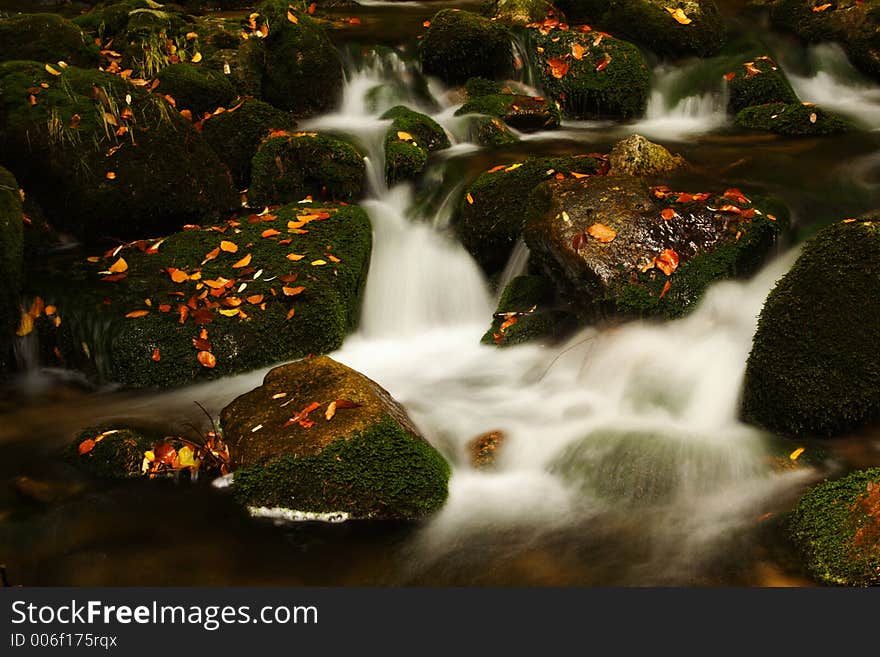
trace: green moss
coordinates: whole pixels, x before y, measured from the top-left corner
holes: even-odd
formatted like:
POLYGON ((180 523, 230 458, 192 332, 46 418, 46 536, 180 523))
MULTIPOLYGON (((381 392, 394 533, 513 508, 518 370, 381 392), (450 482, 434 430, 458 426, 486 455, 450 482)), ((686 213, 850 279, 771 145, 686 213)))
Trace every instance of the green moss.
POLYGON ((55 14, 44 13, 42 14, 26 14, 0 20, 0 61, 13 60, 32 60, 50 64, 56 67, 59 60, 64 61, 68 64, 86 67, 99 64, 99 49, 80 28, 71 22, 55 14))
POLYGON ((212 117, 204 123, 201 134, 230 170, 236 185, 240 188, 248 187, 251 179, 251 162, 264 138, 273 130, 286 130, 295 128, 296 123, 290 114, 256 99, 248 99, 234 111, 222 113, 212 117))
POLYGON ((465 90, 469 98, 474 99, 486 95, 500 94, 504 85, 499 82, 480 77, 474 77, 467 80, 465 84, 465 90))
POLYGON ((860 501, 869 498, 871 487, 880 486, 880 468, 853 472, 842 479, 822 483, 812 488, 802 497, 788 522, 789 535, 801 552, 806 568, 815 579, 826 584, 850 586, 875 586, 880 584, 880 544, 877 540, 878 522, 876 510, 872 516, 860 501), (862 540, 858 538, 860 532, 864 533, 862 540))
POLYGON ((480 341, 485 344, 495 344, 499 346, 510 346, 536 340, 559 337, 573 326, 573 317, 566 312, 555 308, 555 290, 551 281, 543 276, 526 275, 517 277, 510 281, 503 291, 491 326, 480 341), (507 318, 509 313, 518 313, 516 323, 505 328, 503 332, 499 328, 507 318))
POLYGON ((385 155, 386 159, 385 166, 385 174, 388 185, 392 185, 402 181, 415 179, 424 169, 427 162, 427 151, 411 142, 407 142, 394 138, 386 138, 385 155))
POLYGON ((450 469, 444 458, 426 442, 413 437, 387 415, 383 420, 345 439, 336 440, 317 455, 301 457, 282 455, 263 465, 236 471, 232 490, 238 500, 250 506, 282 507, 310 511, 344 511, 361 518, 393 518, 416 519, 438 510, 445 502, 450 469))
POLYGON ((252 179, 248 197, 251 205, 258 206, 299 201, 309 195, 318 198, 348 201, 359 198, 363 192, 365 169, 363 157, 354 146, 338 139, 313 133, 304 133, 300 136, 291 136, 272 137, 263 142, 252 161, 252 179))
POLYGON ((19 301, 22 281, 23 247, 23 235, 22 204, 17 181, 9 171, 0 166, 0 268, 4 273, 4 282, 0 290, 0 380, 9 372, 11 360, 10 356, 12 339, 20 318, 19 301))
POLYGON ((766 56, 749 59, 750 70, 742 63, 729 72, 736 76, 728 80, 729 102, 728 106, 731 112, 736 113, 749 107, 771 103, 799 103, 798 98, 784 73, 773 60, 766 56), (755 69, 761 73, 754 73, 755 69))
MULTIPOLYGON (((93 476, 104 479, 132 479, 142 477, 142 465, 145 451, 152 450, 156 443, 164 441, 162 435, 147 435, 139 431, 107 425, 91 427, 82 430, 65 449, 63 455, 64 459, 93 476), (99 437, 92 449, 84 454, 79 454, 79 445, 86 440, 94 440, 99 437)), ((167 440, 176 450, 183 445, 179 441, 167 440)))
POLYGON ((431 25, 418 46, 422 70, 427 74, 437 76, 449 84, 462 84, 470 78, 478 76, 493 79, 503 78, 512 71, 511 36, 504 26, 471 12, 445 8, 431 18, 431 25))
POLYGON ((48 363, 58 364, 51 352, 58 345, 64 366, 80 370, 99 382, 116 382, 135 387, 167 387, 224 376, 315 353, 324 353, 339 347, 346 335, 356 327, 371 251, 371 227, 366 213, 356 206, 314 206, 297 204, 277 209, 270 221, 242 217, 237 225, 227 224, 202 230, 188 230, 171 235, 160 244, 155 255, 140 250, 153 242, 139 242, 98 263, 78 262, 63 265, 32 279, 30 291, 58 307, 60 327, 43 317, 38 324, 48 363), (205 328, 217 364, 212 369, 201 365, 193 342, 205 328), (288 233, 288 222, 297 221, 299 214, 326 209, 331 218, 308 222, 305 234, 288 233), (128 265, 125 279, 108 283, 100 273, 121 255, 128 265), (214 297, 202 281, 218 281, 221 277, 232 281, 222 297, 214 297), (198 277, 175 285, 167 268, 181 269, 198 277), (219 252, 213 260, 205 257, 218 248, 222 239, 237 244, 237 253, 219 252), (180 306, 195 303, 203 318, 190 307, 182 324, 180 306), (285 295, 282 286, 306 288, 294 297, 285 295), (263 231, 274 228, 282 233, 276 237, 262 238, 263 231), (245 312, 228 318, 220 311, 238 308, 245 312), (231 266, 249 254, 251 264, 235 268, 231 266), (129 312, 149 310, 144 317, 125 317, 129 312), (305 256, 296 262, 287 258, 288 253, 305 256), (206 311, 206 303, 227 303, 206 311), (263 295, 255 304, 246 298, 263 295), (284 237, 293 240, 288 244, 278 244, 284 237), (193 302, 193 295, 205 297, 193 302))
POLYGON ((175 100, 177 110, 190 109, 195 120, 219 107, 229 108, 237 94, 223 73, 186 64, 181 63, 168 66, 161 70, 157 76, 160 82, 157 88, 159 93, 171 95, 175 100))
POLYGON ((381 118, 393 120, 385 136, 385 150, 386 160, 385 169, 386 179, 389 185, 403 180, 412 179, 422 172, 427 161, 428 154, 433 151, 450 147, 450 142, 443 128, 429 117, 402 106, 396 106, 383 114, 381 118), (412 138, 400 137, 400 132, 406 133, 412 138))
POLYGON ((767 131, 789 136, 826 135, 850 131, 854 128, 847 120, 814 106, 807 106, 800 103, 771 103, 771 104, 749 107, 739 112, 735 118, 736 125, 747 129, 767 131))
POLYGON ((481 146, 501 146, 515 143, 519 141, 515 134, 503 123, 499 119, 487 116, 476 115, 471 118, 467 128, 468 134, 468 140, 473 142, 481 146))
POLYGON ((864 425, 880 417, 880 360, 876 346, 880 340, 880 222, 869 220, 833 225, 817 234, 806 246, 800 258, 769 295, 762 311, 748 362, 744 385, 743 414, 751 421, 783 434, 833 436, 864 425))
POLYGON ((515 25, 524 25, 542 20, 554 9, 548 0, 485 0, 483 8, 483 12, 487 15, 505 23, 515 25))

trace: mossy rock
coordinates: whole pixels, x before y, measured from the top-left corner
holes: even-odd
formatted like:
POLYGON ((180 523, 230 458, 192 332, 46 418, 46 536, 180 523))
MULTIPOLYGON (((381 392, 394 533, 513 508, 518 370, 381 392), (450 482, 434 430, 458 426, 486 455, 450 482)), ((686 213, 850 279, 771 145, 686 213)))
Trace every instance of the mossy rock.
POLYGON ((9 171, 0 166, 0 267, 4 273, 4 282, 0 290, 0 379, 10 372, 12 340, 20 319, 20 297, 22 281, 23 251, 23 235, 22 202, 17 181, 9 171))
POLYGON ((221 72, 226 75, 239 96, 246 97, 261 98, 263 86, 263 61, 265 56, 261 44, 254 40, 249 39, 236 48, 218 49, 205 56, 203 64, 204 68, 221 72))
POLYGON ((628 318, 658 316, 670 318, 682 316, 693 308, 711 282, 752 273, 761 265, 787 220, 784 210, 767 211, 771 205, 744 196, 737 190, 700 196, 670 191, 664 187, 649 188, 643 179, 622 175, 547 182, 533 189, 523 235, 534 256, 560 292, 586 322, 611 316, 628 318))
POLYGON ((540 21, 553 12, 553 5, 547 0, 487 0, 484 4, 484 13, 505 24, 521 26, 540 21))
POLYGON ((156 444, 165 443, 178 450, 185 445, 180 440, 142 432, 138 430, 110 425, 103 425, 83 429, 64 450, 63 455, 65 460, 93 477, 104 479, 136 479, 146 476, 142 469, 145 453, 154 449, 156 444), (85 441, 92 441, 83 445, 82 454, 80 447, 85 441))
POLYGON ((58 68, 57 61, 63 61, 70 65, 88 67, 97 65, 99 61, 99 49, 86 34, 74 23, 56 14, 41 13, 39 14, 27 14, 0 19, 0 61, 17 60, 31 60, 49 64, 58 68))
POLYGON ((747 129, 765 131, 788 136, 807 136, 837 134, 853 130, 854 126, 848 121, 835 114, 825 111, 818 107, 796 103, 774 103, 745 108, 738 113, 735 118, 736 125, 747 129))
POLYGON ((54 76, 37 62, 7 62, 0 65, 0 157, 25 189, 40 203, 51 223, 57 228, 89 241, 108 236, 125 239, 159 234, 218 215, 238 205, 229 172, 193 126, 164 100, 141 89, 114 75, 70 67, 54 76))
POLYGON ((591 32, 581 32, 574 28, 565 30, 557 29, 530 28, 528 32, 532 51, 536 52, 536 64, 541 76, 541 84, 546 94, 559 103, 565 115, 574 118, 604 118, 625 119, 639 116, 645 111, 649 94, 650 74, 647 64, 637 47, 631 43, 609 36, 595 35, 591 32), (574 52, 580 53, 580 60, 574 56, 574 52))
POLYGON ((303 360, 276 368, 267 374, 262 386, 237 398, 221 412, 220 422, 230 453, 234 473, 233 494, 247 506, 280 507, 313 512, 345 512, 357 518, 416 519, 437 511, 445 503, 450 468, 442 456, 422 438, 402 407, 380 386, 363 375, 325 356, 303 360), (302 410, 311 407, 311 413, 303 419, 302 410))
POLYGON ((229 111, 213 116, 203 124, 202 135, 231 172, 236 186, 240 189, 248 186, 251 179, 251 168, 252 160, 264 139, 274 130, 293 130, 296 126, 296 122, 290 114, 257 99, 248 99, 233 111, 229 111))
POLYGON ((880 338, 880 218, 877 214, 863 220, 836 224, 821 231, 809 242, 793 267, 778 283, 767 299, 761 314, 747 366, 744 386, 743 412, 746 419, 782 434, 800 436, 835 436, 863 426, 880 418, 880 356, 876 347, 880 338))
POLYGON ((258 26, 269 25, 269 33, 265 38, 253 37, 257 50, 256 56, 262 75, 261 85, 263 99, 275 107, 305 116, 327 111, 334 107, 341 98, 343 78, 342 61, 336 49, 321 26, 303 11, 288 8, 290 3, 285 0, 269 0, 254 9, 260 14, 257 21, 258 26), (287 19, 288 12, 292 12, 297 19, 296 23, 287 19))
POLYGON ((534 132, 558 128, 561 121, 561 115, 555 102, 539 97, 534 97, 518 94, 497 93, 472 97, 456 111, 456 115, 473 114, 482 114, 498 118, 511 127, 522 132, 534 132))
POLYGON ((773 59, 766 55, 762 55, 741 63, 725 75, 729 97, 728 108, 734 114, 749 107, 774 103, 794 104, 800 102, 786 76, 773 59))
POLYGON ((512 62, 511 35, 503 25, 471 12, 454 9, 443 9, 431 18, 429 27, 419 45, 419 55, 423 73, 441 78, 447 84, 462 84, 472 77, 478 76, 491 79, 504 78, 512 72, 512 62))
POLYGON ((614 145, 609 157, 611 175, 619 174, 650 177, 671 172, 686 166, 685 160, 679 155, 674 155, 661 145, 653 143, 640 135, 632 135, 614 145))
POLYGON ((802 497, 788 522, 789 535, 801 553, 805 567, 812 577, 825 584, 844 586, 880 586, 880 467, 854 472, 838 480, 824 482, 812 488, 802 497))
POLYGON ((466 126, 467 140, 481 146, 492 147, 502 146, 517 143, 519 139, 510 128, 497 118, 483 115, 473 115, 468 118, 466 126))
POLYGON ((491 326, 480 341, 485 344, 494 344, 500 347, 514 345, 539 340, 559 338, 573 327, 573 316, 557 307, 555 289, 552 282, 545 277, 536 275, 524 275, 512 279, 504 288, 495 314, 491 326), (501 328, 507 322, 515 317, 514 323, 501 328))
POLYGON ((168 66, 161 70, 157 77, 160 82, 157 88, 158 93, 170 95, 175 101, 175 106, 178 110, 189 109, 194 119, 202 117, 205 113, 212 112, 220 107, 228 109, 236 96, 235 90, 222 72, 199 68, 190 64, 179 63, 168 66))
POLYGON ((350 143, 325 135, 314 133, 292 133, 286 136, 270 137, 263 142, 252 160, 252 178, 248 197, 251 205, 258 206, 299 201, 310 195, 316 198, 349 201, 359 198, 363 192, 365 176, 365 166, 363 155, 350 143))
POLYGON ((63 263, 33 279, 29 292, 57 306, 58 325, 48 317, 37 322, 44 362, 80 370, 98 382, 116 382, 132 387, 164 388, 235 374, 314 353, 336 350, 358 322, 362 292, 370 261, 372 230, 366 213, 357 206, 296 204, 276 209, 270 214, 247 216, 218 225, 176 233, 163 240, 138 241, 96 261, 63 263), (125 261, 124 278, 110 271, 120 257, 125 261))
POLYGON ((598 22, 602 28, 629 39, 661 56, 695 55, 705 57, 717 53, 725 44, 727 32, 723 18, 714 0, 613 0, 598 22), (681 9, 690 22, 682 25, 668 9, 676 10, 681 9))
POLYGON ((483 173, 469 186, 465 197, 461 200, 455 223, 455 229, 464 246, 474 257, 487 274, 493 274, 503 269, 522 231, 526 218, 525 211, 531 190, 537 185, 560 174, 567 176, 573 173, 592 175, 605 170, 606 162, 594 156, 563 156, 547 158, 532 158, 494 171, 483 173))
POLYGON ((390 185, 403 180, 414 179, 423 171, 429 152, 450 147, 450 142, 444 130, 436 121, 425 115, 414 111, 404 106, 396 106, 384 113, 381 118, 386 120, 391 119, 392 123, 385 135, 385 154, 386 158, 385 169, 386 181, 390 185))

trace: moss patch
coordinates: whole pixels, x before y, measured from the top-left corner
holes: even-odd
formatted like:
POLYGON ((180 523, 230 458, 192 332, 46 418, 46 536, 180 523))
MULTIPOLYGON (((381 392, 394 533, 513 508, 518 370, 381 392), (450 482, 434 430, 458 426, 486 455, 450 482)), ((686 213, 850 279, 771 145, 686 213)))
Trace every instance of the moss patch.
POLYGON ((386 179, 389 185, 404 180, 414 178, 423 171, 429 152, 450 147, 449 140, 443 128, 431 118, 402 106, 396 106, 383 114, 381 118, 393 120, 385 137, 385 147, 386 163, 385 167, 386 179))
POLYGON ((175 108, 180 109, 189 109, 196 119, 221 107, 228 109, 237 94, 225 75, 220 72, 207 69, 201 69, 189 64, 180 63, 163 68, 157 76, 160 82, 157 88, 159 93, 171 95, 175 100, 175 108))
POLYGON ((749 107, 771 103, 781 103, 790 104, 800 102, 784 73, 769 56, 763 55, 743 62, 736 66, 726 74, 729 96, 728 106, 731 112, 736 113, 749 107))
POLYGON ((771 103, 771 104, 749 107, 739 112, 735 118, 736 125, 747 129, 767 131, 789 136, 828 135, 846 132, 854 129, 851 123, 840 117, 814 106, 807 106, 800 103, 771 103))
POLYGON ((86 67, 98 64, 99 58, 98 48, 91 40, 77 25, 55 14, 42 13, 16 16, 0 20, 0 61, 13 60, 32 60, 50 64, 56 67, 59 60, 64 61, 68 64, 86 67))
POLYGON ((503 291, 491 326, 480 341, 485 344, 495 344, 499 346, 509 346, 542 339, 560 337, 573 327, 573 317, 568 313, 555 307, 555 290, 551 281, 543 276, 518 276, 509 282, 503 291), (516 321, 502 330, 501 325, 510 318, 512 313, 516 313, 516 321))

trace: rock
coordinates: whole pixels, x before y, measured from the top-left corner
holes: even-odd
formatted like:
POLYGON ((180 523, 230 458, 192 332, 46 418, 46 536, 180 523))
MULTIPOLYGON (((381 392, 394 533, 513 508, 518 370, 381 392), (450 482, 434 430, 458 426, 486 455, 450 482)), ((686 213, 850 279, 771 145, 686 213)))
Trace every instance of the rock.
POLYGON ((39 14, 26 14, 0 19, 0 61, 17 60, 31 60, 47 63, 58 68, 58 61, 63 61, 68 64, 85 67, 96 66, 100 60, 98 48, 80 27, 56 14, 41 13, 39 14))
POLYGON ((309 195, 317 199, 329 199, 341 201, 357 200, 363 193, 365 174, 364 156, 350 143, 323 134, 298 132, 268 138, 261 145, 252 161, 252 178, 248 196, 249 201, 253 207, 300 201, 309 195))
POLYGON ((582 119, 605 118, 626 119, 641 115, 646 107, 649 91, 650 72, 638 48, 629 42, 589 31, 583 32, 574 27, 563 30, 557 26, 533 27, 528 30, 531 49, 536 51, 536 65, 541 77, 541 84, 546 94, 559 103, 565 116, 582 119))
POLYGON ((611 167, 609 174, 614 175, 625 175, 651 177, 670 172, 687 166, 684 158, 679 155, 673 155, 665 148, 648 140, 640 135, 633 135, 615 144, 611 152, 609 159, 611 167))
POLYGON ((499 21, 513 25, 521 26, 543 20, 552 10, 552 4, 547 0, 490 0, 484 5, 486 13, 492 16, 499 21))
POLYGON ((477 76, 494 79, 506 77, 512 72, 512 61, 511 36, 504 26, 471 12, 454 9, 445 9, 438 12, 430 21, 430 26, 419 44, 419 55, 424 73, 437 76, 449 84, 462 84, 469 78, 477 76))
POLYGON ((751 273, 760 265, 782 229, 776 215, 757 207, 737 189, 721 194, 690 194, 674 192, 663 186, 651 188, 640 178, 620 175, 548 182, 534 189, 528 211, 529 220, 523 233, 527 245, 561 292, 588 320, 608 314, 639 317, 655 315, 678 317, 693 307, 710 283, 723 278, 751 273))
POLYGON ((773 103, 800 103, 785 74, 769 56, 762 55, 743 62, 733 68, 726 76, 729 100, 728 107, 730 112, 734 114, 749 107, 773 103))
POLYGON ((832 436, 856 429, 880 418, 880 357, 876 348, 880 335, 880 215, 875 214, 862 220, 836 224, 823 230, 808 243, 794 266, 778 283, 765 302, 747 365, 743 396, 743 414, 749 420, 778 433, 799 436, 832 436))
POLYGON ((506 167, 496 168, 479 176, 468 188, 466 195, 461 201, 455 223, 455 229, 464 246, 474 257, 487 274, 491 275, 503 269, 516 242, 519 238, 525 221, 525 209, 531 190, 537 185, 559 174, 566 176, 576 173, 580 175, 592 175, 606 171, 606 162, 598 157, 586 156, 543 158, 532 158, 506 167))
POLYGON ((387 120, 392 118, 392 123, 385 135, 385 152, 386 156, 385 171, 386 181, 391 185, 400 181, 415 178, 424 168, 429 153, 438 150, 448 148, 451 143, 442 127, 431 118, 400 105, 392 108, 384 113, 381 118, 387 120))
POLYGON ((70 499, 82 493, 86 488, 82 482, 45 478, 37 478, 24 475, 15 478, 11 483, 11 487, 15 493, 24 499, 43 504, 56 504, 70 499))
POLYGON ((274 130, 294 130, 296 123, 290 114, 256 99, 247 99, 237 109, 212 116, 203 124, 202 135, 228 168, 232 174, 235 185, 240 189, 248 187, 251 179, 251 166, 252 160, 263 140, 274 130))
POLYGON ((515 143, 519 141, 515 134, 498 118, 480 115, 474 115, 469 118, 467 126, 467 140, 481 146, 500 146, 515 143))
POLYGON ((558 128, 561 120, 560 112, 556 104, 541 97, 534 97, 518 94, 499 93, 495 94, 472 97, 456 111, 456 115, 473 114, 482 114, 498 118, 512 128, 527 133, 558 128))
POLYGON ((228 109, 237 95, 226 76, 222 72, 199 68, 189 64, 180 63, 165 67, 159 72, 157 77, 160 82, 157 88, 158 93, 171 95, 174 99, 176 110, 189 109, 195 121, 205 114, 220 108, 228 109))
POLYGON ((479 469, 486 469, 494 467, 496 463, 496 455, 497 449, 501 446, 505 439, 505 435, 503 431, 495 430, 476 437, 467 443, 467 447, 472 467, 479 469))
POLYGON ((6 62, 0 68, 0 159, 39 203, 54 226, 89 242, 107 236, 123 239, 160 234, 219 214, 239 205, 229 173, 194 127, 163 99, 134 86, 116 75, 68 67, 55 76, 37 62, 6 62))
POLYGON ((37 321, 44 361, 80 370, 99 382, 117 382, 127 386, 162 388, 239 373, 313 353, 324 353, 339 347, 347 334, 356 327, 371 251, 371 227, 366 213, 357 206, 293 204, 267 214, 246 216, 217 225, 175 233, 164 240, 140 240, 93 262, 62 263, 59 269, 32 278, 33 290, 58 309, 55 317, 42 317, 37 321), (123 268, 124 278, 106 272, 123 268))
POLYGON ((22 282, 23 246, 22 202, 18 184, 14 176, 4 168, 0 167, 0 269, 4 274, 4 283, 0 288, 0 380, 11 371, 11 352, 12 342, 21 317, 20 298, 22 282))
POLYGON ((262 386, 239 397, 222 411, 220 421, 229 448, 234 475, 233 494, 247 506, 281 507, 310 512, 344 512, 358 518, 416 519, 438 510, 445 501, 450 470, 442 456, 421 437, 404 410, 383 388, 363 375, 327 357, 315 357, 275 368, 266 375, 262 386))
POLYGON ((801 553, 804 565, 813 578, 825 584, 847 586, 880 586, 880 467, 854 472, 836 481, 826 481, 810 489, 800 500, 788 523, 789 534, 801 553))
POLYGON ((543 276, 526 275, 513 278, 503 291, 491 326, 480 342, 486 344, 495 344, 499 346, 509 346, 536 340, 560 337, 573 327, 573 315, 557 307, 555 290, 551 281, 543 276))
POLYGON ((143 464, 145 452, 153 450, 156 445, 165 441, 177 451, 184 444, 177 440, 156 435, 149 435, 134 429, 112 426, 88 427, 80 432, 67 447, 64 454, 65 460, 92 476, 104 479, 131 479, 144 477, 143 464))
POLYGON ((843 133, 855 129, 851 123, 835 114, 825 111, 818 107, 797 102, 788 104, 778 103, 749 107, 739 112, 735 118, 735 124, 741 127, 753 130, 767 131, 783 135, 794 136, 823 135, 843 133))

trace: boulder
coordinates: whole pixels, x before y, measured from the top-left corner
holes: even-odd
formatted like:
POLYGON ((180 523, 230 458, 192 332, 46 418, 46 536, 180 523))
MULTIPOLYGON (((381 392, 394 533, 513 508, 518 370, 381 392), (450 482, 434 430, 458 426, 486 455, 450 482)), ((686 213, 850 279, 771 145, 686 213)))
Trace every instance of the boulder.
POLYGON ((662 316, 677 317, 691 309, 712 281, 750 273, 761 264, 781 230, 779 217, 760 208, 737 189, 715 194, 675 192, 664 186, 649 187, 643 179, 624 175, 553 181, 539 185, 531 194, 524 240, 559 290, 588 320, 612 314, 628 317, 662 316))
POLYGON ((674 155, 661 145, 651 142, 640 135, 633 135, 615 144, 609 157, 611 175, 625 175, 651 177, 677 170, 687 165, 683 157, 679 155, 674 155))
POLYGON ((252 160, 252 177, 248 195, 249 201, 253 207, 300 201, 309 195, 317 198, 344 201, 357 200, 363 193, 365 177, 365 165, 363 155, 350 143, 323 134, 299 132, 287 133, 281 135, 271 136, 263 142, 252 160))
POLYGON ((484 5, 484 11, 495 19, 507 24, 521 26, 542 20, 553 11, 553 5, 547 0, 488 0, 484 5))
MULTIPOLYGON (((150 468, 144 469, 145 453, 154 451, 157 445, 168 444, 175 453, 185 445, 178 439, 163 437, 157 434, 148 434, 135 429, 107 425, 86 428, 79 432, 63 452, 64 459, 89 475, 103 479, 131 479, 140 478, 149 473, 150 468)), ((171 455, 163 453, 159 449, 161 457, 171 455)))
POLYGON ((423 72, 440 78, 448 84, 462 84, 469 78, 477 76, 493 79, 507 77, 512 71, 511 35, 503 25, 471 12, 454 9, 442 9, 430 21, 430 26, 419 44, 419 55, 423 72))
POLYGON ((64 263, 32 280, 30 291, 55 308, 52 315, 39 315, 37 322, 44 362, 82 371, 96 381, 120 383, 132 387, 170 387, 247 371, 313 353, 324 353, 339 347, 347 334, 356 326, 371 253, 371 227, 366 213, 355 205, 294 204, 258 215, 245 216, 203 228, 195 226, 161 240, 140 240, 89 260, 64 263))
POLYGON ((97 66, 100 58, 98 48, 79 26, 56 14, 41 13, 39 14, 26 14, 0 19, 0 61, 17 60, 31 60, 49 64, 57 68, 59 60, 71 65, 86 67, 97 66))
POLYGON ((401 406, 377 383, 328 357, 316 357, 271 369, 261 386, 237 398, 221 412, 220 423, 231 454, 230 464, 234 473, 233 493, 243 503, 252 507, 280 507, 312 512, 342 512, 357 518, 396 519, 417 519, 438 510, 445 502, 450 468, 442 456, 421 436, 401 406))
POLYGON ((637 117, 645 111, 649 92, 650 72, 644 59, 636 46, 628 42, 600 33, 594 32, 587 26, 568 27, 552 22, 528 29, 530 46, 535 53, 535 61, 543 89, 551 98, 558 102, 566 116, 581 119, 609 118, 622 119, 637 117))
POLYGON ((130 238, 161 234, 227 211, 239 205, 229 173, 192 124, 163 99, 140 88, 113 74, 70 67, 53 74, 36 62, 7 62, 0 65, 0 158, 41 206, 53 226, 90 242, 105 237, 130 238))
POLYGON ((158 74, 157 78, 160 82, 157 88, 158 93, 170 95, 175 101, 175 107, 179 110, 189 110, 195 120, 206 114, 220 108, 228 109, 236 97, 236 92, 223 72, 206 69, 202 69, 190 64, 178 63, 163 68, 158 74))
POLYGON ((22 201, 18 184, 14 176, 4 168, 0 167, 0 268, 4 273, 4 283, 0 290, 0 380, 10 371, 12 340, 20 319, 20 297, 22 282, 23 250, 23 236, 22 201))
POLYGON ((854 472, 838 480, 824 482, 810 489, 801 499, 788 521, 789 535, 801 554, 807 571, 818 581, 825 584, 843 586, 880 586, 880 467, 854 472))
POLYGON ((737 113, 734 120, 736 125, 746 129, 766 131, 788 136, 804 136, 837 134, 853 130, 854 126, 847 120, 813 105, 797 103, 774 103, 746 108, 737 113))
POLYGON ((760 317, 746 371, 743 396, 743 414, 749 420, 778 433, 799 436, 832 436, 856 429, 880 418, 880 356, 876 347, 880 338, 880 214, 859 220, 836 224, 823 230, 808 242, 794 266, 778 283, 767 299, 760 317))
POLYGON ((392 108, 384 113, 381 118, 386 120, 391 119, 392 123, 385 135, 385 176, 389 185, 400 181, 414 178, 423 170, 430 152, 450 147, 450 142, 443 128, 431 118, 401 105, 392 108))
POLYGON ((559 110, 555 103, 541 97, 534 97, 520 94, 504 93, 491 94, 472 97, 456 111, 456 115, 473 114, 481 114, 491 116, 499 119, 512 128, 527 133, 558 128, 560 124, 561 118, 559 110))
POLYGON ((454 227, 463 244, 487 274, 491 275, 503 269, 521 233, 526 219, 525 210, 531 190, 539 184, 558 175, 593 175, 607 171, 607 162, 600 156, 587 155, 546 158, 532 158, 506 166, 495 167, 480 175, 469 187, 460 204, 454 227))
POLYGON ((765 54, 742 62, 725 75, 729 99, 728 106, 730 111, 735 114, 749 107, 774 103, 794 104, 800 102, 786 76, 773 59, 765 54))
POLYGON ((536 340, 549 339, 561 337, 574 326, 574 316, 557 306, 555 289, 551 281, 545 277, 536 275, 523 275, 512 279, 504 288, 491 326, 481 340, 485 344, 494 344, 498 346, 510 346, 536 340))
POLYGON ((482 115, 472 115, 467 118, 466 128, 467 140, 481 146, 501 146, 515 143, 519 140, 509 127, 504 124, 500 119, 482 115))

